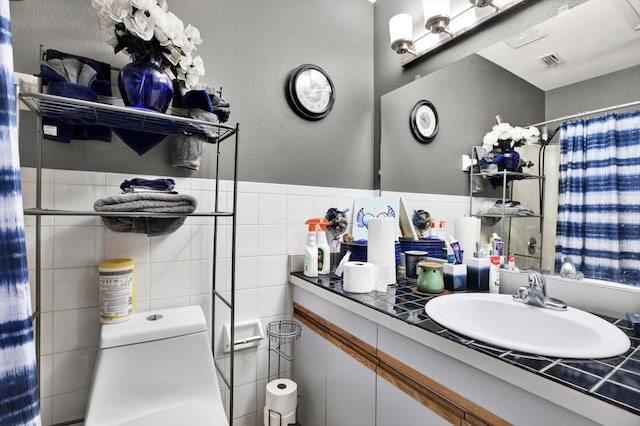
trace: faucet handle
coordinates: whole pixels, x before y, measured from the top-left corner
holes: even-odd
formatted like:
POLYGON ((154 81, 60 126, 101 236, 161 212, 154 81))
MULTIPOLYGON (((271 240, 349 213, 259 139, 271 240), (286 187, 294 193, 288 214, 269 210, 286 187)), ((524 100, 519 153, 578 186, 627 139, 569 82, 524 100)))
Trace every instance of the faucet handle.
POLYGON ((527 287, 519 287, 518 291, 517 293, 513 295, 513 299, 519 301, 523 302, 526 301, 527 297, 528 297, 529 291, 527 287))
POLYGON ((546 286, 545 281, 543 276, 540 272, 536 271, 529 271, 528 274, 528 286, 535 289, 544 290, 546 286))

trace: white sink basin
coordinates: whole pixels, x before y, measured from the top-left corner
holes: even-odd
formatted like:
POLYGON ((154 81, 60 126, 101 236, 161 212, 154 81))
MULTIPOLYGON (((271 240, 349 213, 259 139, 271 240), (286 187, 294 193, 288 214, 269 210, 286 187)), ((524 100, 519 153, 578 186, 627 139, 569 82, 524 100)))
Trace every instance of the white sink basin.
POLYGON ((579 359, 604 358, 620 355, 630 348, 630 339, 615 326, 599 317, 584 311, 570 307, 565 311, 557 311, 533 306, 514 301, 511 295, 505 295, 481 293, 467 293, 441 296, 430 300, 425 307, 427 315, 442 326, 468 337, 507 349, 533 354, 555 357, 579 359))

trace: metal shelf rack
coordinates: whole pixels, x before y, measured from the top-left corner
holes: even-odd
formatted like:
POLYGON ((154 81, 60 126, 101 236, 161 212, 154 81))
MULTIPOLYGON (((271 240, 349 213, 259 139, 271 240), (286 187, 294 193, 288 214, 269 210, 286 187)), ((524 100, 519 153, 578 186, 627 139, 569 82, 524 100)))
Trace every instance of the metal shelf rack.
MULTIPOLYGON (((36 146, 36 204, 34 208, 25 208, 25 215, 35 216, 36 221, 35 250, 35 304, 33 318, 35 325, 36 357, 38 364, 38 386, 40 386, 41 323, 42 243, 42 216, 85 216, 176 217, 193 216, 214 218, 213 259, 217 259, 218 219, 223 218, 230 218, 232 222, 230 296, 225 296, 216 289, 216 261, 212 264, 212 292, 214 299, 211 318, 215 318, 216 297, 230 310, 231 324, 231 340, 234 341, 236 252, 236 219, 238 168, 238 146, 239 124, 232 126, 150 111, 41 93, 19 93, 20 100, 38 116, 36 146), (209 145, 214 144, 216 148, 214 212, 181 214, 167 213, 125 212, 110 213, 90 211, 71 211, 46 209, 42 207, 42 117, 54 118, 72 124, 100 125, 116 128, 167 135, 185 134, 205 136, 209 145), (233 198, 231 211, 219 211, 219 170, 222 142, 234 136, 233 155, 233 198)), ((234 355, 235 349, 233 344, 230 352, 228 376, 224 374, 223 368, 216 359, 216 367, 229 391, 229 425, 233 426, 234 388, 234 355)), ((214 323, 210 350, 214 351, 215 333, 216 328, 214 323)), ((77 419, 64 424, 80 423, 83 419, 77 419)))
POLYGON ((538 269, 542 268, 543 227, 543 217, 542 213, 525 215, 511 214, 508 211, 504 201, 512 198, 513 186, 515 182, 527 180, 536 180, 539 182, 538 187, 538 195, 540 199, 540 206, 544 205, 544 175, 536 175, 528 173, 507 171, 484 171, 480 169, 479 164, 480 156, 477 147, 473 146, 471 156, 472 160, 477 162, 470 168, 470 185, 469 192, 470 196, 469 209, 469 214, 473 217, 493 219, 502 222, 501 235, 505 243, 504 250, 505 257, 508 253, 513 252, 511 239, 512 223, 513 219, 517 220, 537 218, 540 223, 540 241, 529 241, 527 245, 528 253, 513 253, 524 259, 531 259, 537 262, 538 269), (501 197, 503 207, 501 213, 481 213, 479 214, 474 212, 474 178, 479 177, 485 179, 496 178, 502 188, 501 197), (539 254, 534 254, 537 249, 539 254))

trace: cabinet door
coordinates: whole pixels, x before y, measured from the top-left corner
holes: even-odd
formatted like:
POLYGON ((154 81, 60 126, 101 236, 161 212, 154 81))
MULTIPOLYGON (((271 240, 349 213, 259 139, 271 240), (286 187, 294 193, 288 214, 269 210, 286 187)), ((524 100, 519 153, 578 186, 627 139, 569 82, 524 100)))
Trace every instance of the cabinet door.
POLYGON ((420 425, 438 426, 441 425, 450 425, 451 423, 405 393, 380 376, 377 376, 377 393, 376 426, 420 425))
POLYGON ((327 382, 327 388, 326 426, 342 425, 357 426, 368 426, 375 425, 376 377, 376 373, 334 345, 327 341, 326 354, 327 382))
POLYGON ((324 338, 302 323, 302 330, 300 339, 295 342, 294 379, 298 387, 298 394, 300 401, 297 412, 297 421, 304 426, 325 426, 326 388, 326 347, 328 343, 324 338))

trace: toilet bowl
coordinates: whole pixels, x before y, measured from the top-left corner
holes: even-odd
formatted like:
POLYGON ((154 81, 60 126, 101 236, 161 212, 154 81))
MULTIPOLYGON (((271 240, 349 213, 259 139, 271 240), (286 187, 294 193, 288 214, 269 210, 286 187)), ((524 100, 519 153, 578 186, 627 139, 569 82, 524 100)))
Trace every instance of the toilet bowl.
POLYGON ((128 322, 102 325, 99 349, 85 419, 85 426, 119 425, 136 426, 200 425, 215 426, 229 425, 223 406, 204 315, 199 305, 134 314, 128 322))

